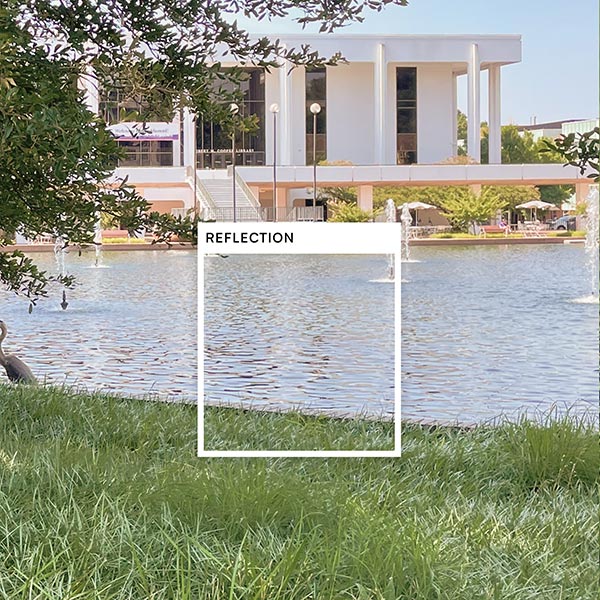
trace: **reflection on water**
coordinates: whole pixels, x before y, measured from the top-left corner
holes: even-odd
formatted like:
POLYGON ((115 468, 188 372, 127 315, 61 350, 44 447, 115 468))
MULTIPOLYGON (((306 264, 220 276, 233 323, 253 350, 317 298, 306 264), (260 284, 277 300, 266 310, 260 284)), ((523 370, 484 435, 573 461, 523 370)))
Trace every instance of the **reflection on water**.
MULTIPOLYGON (((66 259, 66 272, 76 275, 79 285, 67 292, 68 308, 64 312, 60 307, 62 287, 51 288, 49 299, 41 299, 31 315, 27 313, 27 301, 0 290, 0 318, 7 323, 9 334, 4 343, 5 351, 19 356, 30 366, 39 380, 58 384, 62 383, 130 395, 156 394, 162 397, 196 398, 196 368, 197 360, 196 337, 196 253, 192 251, 169 251, 103 252, 102 268, 90 268, 96 259, 93 252, 82 253, 70 252, 66 259)), ((35 262, 50 273, 57 272, 53 253, 34 255, 35 262)))
POLYGON ((571 301, 587 293, 587 279, 583 247, 544 244, 540 246, 490 246, 432 248, 420 247, 412 251, 421 264, 402 264, 403 277, 410 281, 402 289, 403 360, 403 416, 458 420, 465 422, 479 421, 502 413, 514 416, 526 406, 529 412, 548 412, 555 403, 559 411, 570 405, 574 413, 595 412, 598 399, 598 306, 576 304, 571 301))
MULTIPOLYGON (((597 337, 598 325, 597 307, 573 304, 572 300, 585 293, 585 258, 581 247, 562 246, 528 246, 413 248, 415 262, 403 263, 402 314, 402 415, 411 419, 476 422, 504 415, 514 418, 526 410, 532 417, 555 409, 580 414, 596 412, 598 373, 597 337)), ((334 411, 350 411, 353 406, 376 414, 393 412, 393 388, 386 383, 381 394, 381 383, 392 379, 393 349, 392 335, 393 287, 374 284, 387 266, 383 257, 319 257, 318 263, 309 257, 272 258, 270 263, 263 257, 230 257, 227 262, 222 259, 207 259, 206 331, 207 341, 207 398, 252 404, 311 405, 334 411)))
POLYGON ((344 413, 368 412, 378 414, 388 411, 394 400, 393 337, 393 286, 376 285, 370 280, 378 270, 386 272, 387 257, 343 256, 232 256, 228 258, 206 257, 205 262, 205 387, 207 401, 250 405, 295 406, 344 413))
MULTIPOLYGON (((420 262, 402 264, 402 398, 403 416, 416 419, 473 422, 526 410, 548 411, 554 403, 581 413, 591 408, 595 413, 598 396, 598 305, 572 302, 589 294, 585 255, 582 245, 412 248, 412 257, 420 262)), ((345 412, 365 409, 372 413, 393 412, 393 286, 372 281, 387 277, 386 257, 235 257, 206 259, 206 287, 207 395, 233 402, 248 398, 253 404, 299 405, 345 412)), ((93 268, 94 253, 67 256, 67 271, 76 275, 80 284, 68 293, 69 309, 60 309, 62 288, 57 288, 28 315, 26 301, 0 290, 0 317, 10 328, 4 349, 25 359, 39 379, 135 395, 152 394, 192 399, 196 398, 196 253, 188 251, 105 253, 101 270, 93 268)), ((49 272, 57 271, 53 253, 34 256, 49 272)))

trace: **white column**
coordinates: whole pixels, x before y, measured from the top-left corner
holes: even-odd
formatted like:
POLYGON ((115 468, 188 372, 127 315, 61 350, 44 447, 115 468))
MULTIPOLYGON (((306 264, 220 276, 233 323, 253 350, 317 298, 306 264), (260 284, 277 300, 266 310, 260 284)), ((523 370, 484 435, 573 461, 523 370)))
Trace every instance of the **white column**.
POLYGON ((359 208, 365 211, 373 211, 373 185, 361 185, 357 187, 357 202, 359 208))
POLYGON ((177 125, 177 138, 173 142, 173 166, 181 167, 181 155, 182 133, 181 111, 177 111, 172 123, 177 125))
POLYGON ((469 155, 479 163, 481 158, 480 145, 480 125, 481 121, 480 114, 480 66, 478 45, 473 43, 470 47, 467 73, 468 83, 468 132, 467 141, 469 155))
POLYGON ((489 101, 489 164, 501 164, 501 89, 500 66, 496 64, 489 66, 489 92, 488 90, 489 101))
POLYGON ((451 156, 457 156, 458 154, 457 135, 458 137, 458 122, 457 113, 458 109, 457 96, 457 76, 453 72, 452 77, 452 135, 451 156))
POLYGON ((385 135, 386 131, 385 122, 386 90, 386 72, 385 45, 379 42, 376 49, 376 54, 374 66, 374 152, 373 156, 375 164, 381 165, 385 164, 385 135))
POLYGON ((184 147, 183 156, 183 162, 184 166, 194 167, 195 156, 196 134, 196 129, 193 115, 188 108, 184 108, 183 113, 183 149, 184 147))
POLYGON ((99 96, 98 81, 92 68, 93 67, 88 66, 85 71, 85 73, 78 81, 78 88, 84 90, 84 101, 88 109, 92 112, 97 115, 99 114, 99 96))
POLYGON ((280 112, 278 116, 278 146, 279 154, 278 163, 281 165, 291 165, 291 123, 292 119, 291 102, 291 77, 289 74, 289 62, 284 60, 279 67, 279 72, 280 112))

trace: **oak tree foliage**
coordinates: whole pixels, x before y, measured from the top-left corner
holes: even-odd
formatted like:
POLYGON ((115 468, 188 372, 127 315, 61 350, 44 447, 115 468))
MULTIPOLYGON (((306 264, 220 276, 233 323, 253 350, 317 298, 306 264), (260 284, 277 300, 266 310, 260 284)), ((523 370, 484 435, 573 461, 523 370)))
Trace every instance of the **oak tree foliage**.
POLYGON ((303 25, 319 23, 321 32, 331 32, 350 22, 362 21, 365 10, 380 10, 389 4, 406 5, 408 0, 342 0, 334 2, 310 0, 168 0, 4 0, 0 5, 0 283, 34 302, 46 293, 51 276, 38 270, 34 262, 17 252, 3 251, 19 231, 31 239, 43 233, 61 237, 68 244, 90 244, 99 213, 113 219, 132 232, 142 229, 153 231, 158 240, 169 241, 173 236, 194 241, 197 217, 193 214, 180 218, 149 212, 149 204, 126 182, 112 177, 120 149, 105 125, 86 105, 82 82, 107 88, 119 87, 123 99, 122 120, 171 120, 174 112, 187 108, 194 114, 227 124, 230 102, 240 98, 235 84, 245 77, 241 69, 222 69, 223 60, 270 69, 284 62, 291 69, 298 65, 313 66, 335 65, 344 59, 341 55, 321 56, 300 42, 295 48, 285 47, 277 40, 252 36, 238 26, 235 15, 242 14, 257 21, 288 16, 303 25), (132 109, 129 100, 143 107, 143 115, 132 109))
POLYGON ((588 132, 564 135, 562 135, 554 141, 545 141, 545 147, 541 152, 556 153, 562 156, 567 164, 578 167, 581 174, 585 174, 596 183, 600 182, 600 171, 599 167, 600 157, 600 128, 596 127, 588 132))

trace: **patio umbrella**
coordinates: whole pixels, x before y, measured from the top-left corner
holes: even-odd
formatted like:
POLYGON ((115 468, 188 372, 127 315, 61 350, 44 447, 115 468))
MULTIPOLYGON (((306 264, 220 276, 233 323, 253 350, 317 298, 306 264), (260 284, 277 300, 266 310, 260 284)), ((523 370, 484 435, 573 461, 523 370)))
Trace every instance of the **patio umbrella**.
POLYGON ((413 201, 415 202, 410 202, 406 203, 408 210, 415 210, 415 223, 418 224, 418 209, 424 210, 438 208, 423 202, 417 201, 413 201))
POLYGON ((550 203, 545 202, 538 200, 532 200, 516 206, 516 208, 530 209, 533 212, 535 209, 535 214, 537 219, 537 209, 544 210, 550 210, 548 209, 560 210, 556 206, 550 203))

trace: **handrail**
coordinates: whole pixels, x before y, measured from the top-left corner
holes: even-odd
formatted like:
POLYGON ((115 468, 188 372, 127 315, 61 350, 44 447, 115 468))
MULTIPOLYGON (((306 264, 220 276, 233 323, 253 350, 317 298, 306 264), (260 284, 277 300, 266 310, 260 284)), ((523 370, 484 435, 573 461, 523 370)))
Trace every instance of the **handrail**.
POLYGON ((243 178, 236 172, 235 175, 236 182, 244 192, 252 206, 259 212, 261 207, 259 202, 243 178))
POLYGON ((323 206, 306 206, 304 207, 294 207, 293 216, 293 221, 324 221, 324 210, 323 206))
MULTIPOLYGON (((236 209, 236 221, 242 221, 259 222, 264 220, 262 213, 253 207, 240 207, 236 209)), ((233 207, 219 207, 210 213, 210 220, 225 221, 229 222, 233 221, 233 207)))
MULTIPOLYGON (((324 211, 322 206, 315 207, 279 207, 278 214, 278 222, 305 221, 323 221, 324 217, 324 211)), ((273 207, 264 207, 257 209, 253 207, 245 207, 244 206, 236 208, 236 219, 239 221, 273 221, 273 207)), ((210 210, 208 218, 218 221, 233 221, 233 207, 218 207, 210 210)))
POLYGON ((195 200, 198 204, 200 209, 200 217, 204 220, 210 220, 214 219, 215 205, 207 190, 198 175, 197 170, 189 166, 186 169, 186 178, 189 185, 195 192, 195 200))
POLYGON ((216 209, 216 206, 209 192, 200 178, 196 175, 196 192, 197 196, 201 199, 206 209, 211 210, 216 209))

